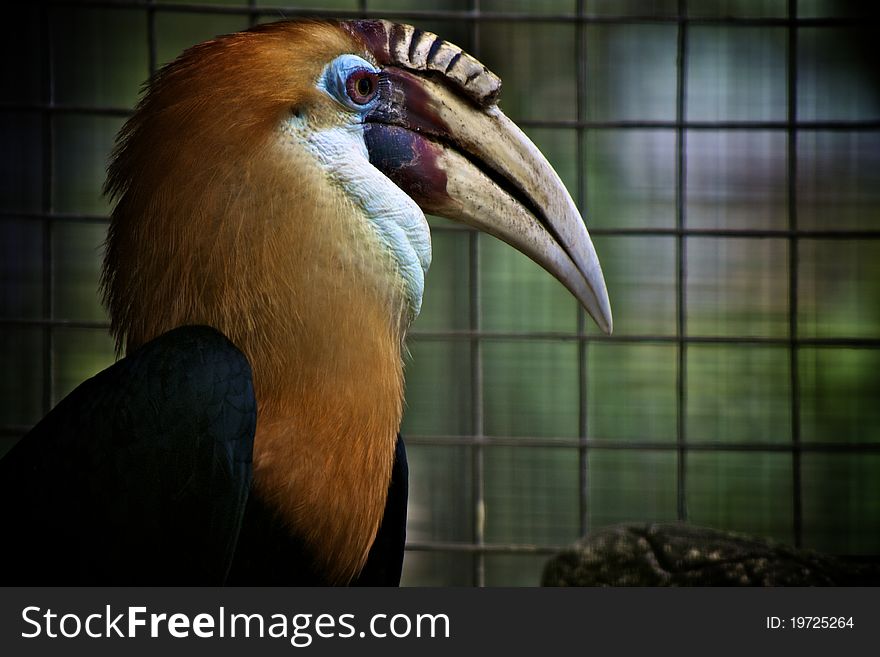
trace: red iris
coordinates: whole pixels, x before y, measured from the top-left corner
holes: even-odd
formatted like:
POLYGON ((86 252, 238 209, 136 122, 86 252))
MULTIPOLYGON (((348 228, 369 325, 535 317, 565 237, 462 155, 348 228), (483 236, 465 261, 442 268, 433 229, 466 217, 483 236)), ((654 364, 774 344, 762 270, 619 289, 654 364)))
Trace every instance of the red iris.
POLYGON ((349 75, 346 81, 346 90, 350 99, 355 103, 361 105, 367 104, 375 97, 378 87, 378 74, 374 72, 364 69, 357 69, 349 75))

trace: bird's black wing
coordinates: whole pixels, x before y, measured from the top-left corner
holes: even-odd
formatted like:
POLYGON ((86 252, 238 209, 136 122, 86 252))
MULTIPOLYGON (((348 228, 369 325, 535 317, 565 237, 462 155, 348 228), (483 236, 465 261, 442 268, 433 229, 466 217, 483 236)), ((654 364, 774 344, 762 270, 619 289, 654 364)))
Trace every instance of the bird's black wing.
POLYGON ((223 335, 208 327, 181 327, 159 337, 76 388, 0 461, 0 521, 4 530, 0 545, 0 583, 11 584, 223 584, 233 555, 251 483, 251 462, 256 419, 256 405, 250 367, 244 355, 223 335))

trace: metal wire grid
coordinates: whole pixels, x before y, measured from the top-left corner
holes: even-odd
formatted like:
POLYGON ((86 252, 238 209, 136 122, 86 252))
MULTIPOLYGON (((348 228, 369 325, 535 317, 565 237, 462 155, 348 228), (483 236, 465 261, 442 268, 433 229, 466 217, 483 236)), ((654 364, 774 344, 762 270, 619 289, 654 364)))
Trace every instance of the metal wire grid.
MULTIPOLYGON (((401 20, 457 19, 470 22, 473 55, 480 57, 480 29, 482 21, 576 23, 576 120, 519 120, 525 128, 575 128, 577 135, 576 199, 580 208, 587 207, 585 164, 586 135, 590 130, 625 129, 675 130, 675 228, 595 228, 592 235, 676 238, 676 335, 634 335, 610 336, 587 334, 584 310, 579 310, 576 333, 539 332, 519 333, 482 330, 481 321, 479 233, 464 226, 439 226, 434 231, 467 231, 469 248, 469 318, 467 330, 412 332, 412 340, 466 340, 471 343, 470 370, 472 397, 471 436, 408 435, 407 440, 412 445, 471 446, 473 466, 473 541, 465 544, 434 541, 409 542, 408 550, 473 553, 473 584, 483 586, 486 581, 485 557, 489 554, 553 554, 563 546, 485 543, 485 447, 499 446, 572 448, 570 439, 484 436, 482 346, 488 340, 544 340, 577 342, 578 387, 579 520, 581 535, 590 531, 588 466, 591 449, 670 450, 676 451, 677 519, 687 521, 687 453, 698 451, 751 451, 792 453, 792 512, 795 543, 802 544, 801 455, 805 452, 880 452, 880 443, 802 443, 800 439, 800 387, 797 352, 802 347, 880 348, 880 338, 802 338, 797 334, 798 244, 804 238, 880 240, 880 230, 800 230, 797 221, 797 136, 799 131, 879 131, 880 121, 799 121, 797 115, 797 41, 799 28, 846 26, 863 22, 855 18, 798 18, 796 0, 788 0, 787 18, 689 18, 686 0, 679 0, 676 16, 588 16, 584 0, 576 0, 576 14, 536 14, 481 11, 479 0, 470 0, 469 10, 378 11, 369 9, 367 0, 360 0, 357 11, 333 11, 338 17, 380 17, 401 20), (789 250, 788 338, 689 336, 686 321, 686 239, 690 237, 786 238, 789 250), (789 353, 791 444, 688 442, 686 422, 687 394, 687 349, 691 344, 787 345, 789 353), (788 225, 786 229, 688 229, 686 211, 687 132, 693 130, 785 131, 787 135, 787 197, 788 225), (787 27, 787 115, 785 121, 689 121, 686 114, 688 31, 692 24, 787 27), (587 86, 585 28, 589 24, 633 24, 660 23, 677 25, 675 121, 600 121, 583 119, 587 86), (677 433, 675 443, 646 440, 618 442, 588 436, 587 387, 589 344, 617 342, 677 345, 676 408, 677 433)), ((41 116, 43 139, 42 199, 40 213, 0 212, 1 219, 26 219, 42 222, 43 254, 42 319, 0 317, 0 326, 26 326, 42 328, 43 375, 42 404, 45 413, 55 404, 56 328, 109 328, 105 322, 76 321, 54 316, 53 227, 56 222, 104 223, 107 217, 55 212, 53 198, 54 168, 54 120, 57 115, 129 116, 130 108, 60 105, 55 102, 50 10, 55 5, 101 8, 134 8, 146 11, 150 73, 157 69, 156 13, 162 12, 246 15, 253 25, 262 17, 277 16, 278 8, 261 7, 253 0, 242 6, 158 3, 153 0, 50 0, 41 9, 41 35, 44 45, 41 75, 43 103, 2 103, 0 111, 33 112, 41 116)), ((326 15, 321 9, 285 8, 286 17, 326 15)), ((30 427, 2 426, 0 432, 7 436, 22 436, 30 427)))

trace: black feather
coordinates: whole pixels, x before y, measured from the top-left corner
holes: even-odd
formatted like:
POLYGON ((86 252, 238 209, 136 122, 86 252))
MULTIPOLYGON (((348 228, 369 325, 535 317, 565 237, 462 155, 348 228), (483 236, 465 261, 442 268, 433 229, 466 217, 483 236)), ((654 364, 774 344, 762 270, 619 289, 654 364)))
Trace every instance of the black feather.
POLYGON ((401 577, 405 545, 408 497, 408 465, 405 446, 402 436, 398 435, 395 454, 395 460, 384 515, 376 538, 371 548, 367 563, 352 585, 361 586, 379 586, 398 585, 401 577))
POLYGON ((256 418, 256 406, 249 364, 241 352, 219 332, 206 327, 182 327, 161 336, 86 382, 71 393, 0 461, 0 495, 5 539, 2 543, 3 583, 44 584, 218 584, 224 581, 233 553, 251 481, 251 460, 256 418))

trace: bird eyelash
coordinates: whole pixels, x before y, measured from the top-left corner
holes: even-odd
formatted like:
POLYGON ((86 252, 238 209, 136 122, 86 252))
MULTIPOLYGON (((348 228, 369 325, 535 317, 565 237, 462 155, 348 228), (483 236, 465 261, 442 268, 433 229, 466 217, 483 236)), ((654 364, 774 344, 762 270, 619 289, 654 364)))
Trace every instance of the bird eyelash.
POLYGON ((380 70, 378 76, 378 90, 376 96, 378 99, 389 98, 392 86, 391 79, 384 70, 380 70))

